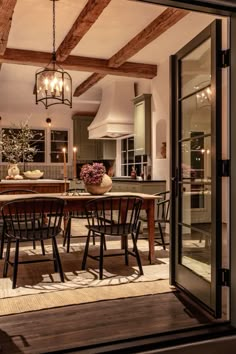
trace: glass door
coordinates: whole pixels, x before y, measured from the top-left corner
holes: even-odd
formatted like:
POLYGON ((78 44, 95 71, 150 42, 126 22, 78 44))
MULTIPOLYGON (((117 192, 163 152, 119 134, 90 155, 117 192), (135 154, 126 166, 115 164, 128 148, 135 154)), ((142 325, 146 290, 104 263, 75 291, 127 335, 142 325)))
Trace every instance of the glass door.
POLYGON ((172 62, 172 87, 174 99, 173 103, 174 107, 172 117, 172 144, 173 148, 172 177, 172 235, 174 235, 172 246, 174 265, 172 269, 172 279, 174 284, 186 292, 202 304, 218 318, 221 314, 221 286, 217 280, 221 263, 221 178, 218 173, 218 163, 221 159, 221 69, 217 61, 221 48, 221 20, 216 20, 175 55, 171 58, 172 62))

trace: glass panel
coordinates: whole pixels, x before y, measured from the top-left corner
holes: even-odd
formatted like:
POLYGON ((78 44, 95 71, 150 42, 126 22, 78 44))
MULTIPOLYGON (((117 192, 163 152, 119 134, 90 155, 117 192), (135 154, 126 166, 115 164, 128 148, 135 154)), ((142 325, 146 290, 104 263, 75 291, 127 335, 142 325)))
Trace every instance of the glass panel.
POLYGON ((181 89, 182 87, 181 97, 185 97, 185 96, 197 91, 202 88, 210 84, 211 78, 211 46, 210 39, 208 39, 189 54, 184 57, 181 62, 181 89))
POLYGON ((133 151, 128 151, 128 161, 129 163, 133 163, 134 161, 134 155, 133 151))
POLYGON ((121 142, 121 149, 122 151, 126 151, 127 149, 127 140, 126 139, 122 139, 121 142))
MULTIPOLYGON (((51 162, 59 162, 57 163, 62 162, 64 161, 64 157, 62 152, 57 152, 59 153, 51 153, 51 162)), ((66 160, 68 163, 68 157, 66 153, 66 160)))
POLYGON ((205 230, 201 230, 194 227, 193 228, 189 227, 184 227, 184 231, 182 234, 182 265, 183 265, 190 269, 201 277, 205 279, 210 282, 211 280, 211 262, 210 241, 211 235, 210 224, 206 224, 205 230))
POLYGON ((121 162, 122 164, 127 163, 127 152, 125 151, 123 152, 121 152, 121 162))
POLYGON ((69 132, 65 131, 52 130, 51 133, 51 141, 55 140, 59 141, 63 141, 66 142, 68 139, 68 133, 69 132))
POLYGON ((35 156, 34 157, 34 162, 44 162, 44 152, 37 152, 35 156))
POLYGON ((134 150, 134 139, 135 138, 132 137, 128 138, 128 150, 134 150))
POLYGON ((206 181, 211 179, 211 136, 204 137, 201 132, 191 132, 192 139, 188 141, 181 142, 181 150, 182 154, 181 155, 182 163, 181 176, 183 181, 192 181, 199 182, 197 181, 202 180, 206 181))
POLYGON ((54 152, 62 152, 62 150, 65 146, 66 149, 68 149, 68 145, 66 142, 66 144, 63 142, 51 142, 51 151, 54 152))
POLYGON ((210 86, 205 89, 185 99, 181 102, 182 118, 182 139, 190 138, 193 131, 195 133, 200 132, 206 135, 207 134, 211 133, 211 90, 210 86))
POLYGON ((200 275, 205 277, 206 265, 207 263, 207 275, 210 276, 210 268, 209 266, 211 262, 209 249, 211 241, 211 182, 204 180, 200 182, 194 182, 186 184, 183 184, 182 197, 182 221, 184 225, 182 225, 182 246, 181 263, 200 275), (202 267, 204 271, 201 268, 201 262, 205 264, 202 267))

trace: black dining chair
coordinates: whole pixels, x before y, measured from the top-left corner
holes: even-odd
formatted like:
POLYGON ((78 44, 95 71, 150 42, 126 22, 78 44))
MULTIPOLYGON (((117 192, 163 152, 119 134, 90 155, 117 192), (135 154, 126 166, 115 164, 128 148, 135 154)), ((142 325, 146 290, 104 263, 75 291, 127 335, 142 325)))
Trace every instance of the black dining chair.
MULTIPOLYGON (((67 216, 67 223, 66 228, 64 234, 63 246, 65 247, 66 245, 67 249, 67 253, 69 253, 70 249, 70 244, 71 238, 86 237, 88 236, 86 235, 72 235, 72 230, 71 232, 72 224, 73 220, 79 220, 77 219, 83 220, 87 220, 87 217, 85 209, 84 211, 70 211, 67 216)), ((70 189, 66 192, 71 193, 78 193, 85 192, 85 189, 70 189)), ((93 245, 95 245, 95 236, 97 236, 93 233, 92 237, 93 239, 93 245)), ((104 248, 106 251, 106 244, 104 240, 104 248)))
POLYGON ((54 262, 54 270, 60 274, 61 281, 64 282, 64 276, 57 245, 56 238, 61 233, 61 225, 64 214, 64 202, 62 199, 54 197, 31 197, 23 199, 15 199, 9 202, 5 202, 1 208, 1 211, 5 227, 5 235, 7 242, 7 248, 3 272, 3 277, 7 277, 9 263, 13 268, 13 279, 12 288, 16 288, 18 268, 18 264, 24 263, 30 263, 50 261, 54 262), (51 238, 53 252, 51 257, 49 258, 42 257, 36 260, 31 260, 19 261, 19 250, 20 244, 29 241, 44 241, 51 238), (12 262, 10 255, 12 242, 14 245, 14 258, 12 262))
MULTIPOLYGON (((12 189, 8 190, 0 191, 0 195, 4 195, 19 194, 37 194, 37 192, 33 190, 27 189, 12 189)), ((0 240, 0 259, 2 259, 3 258, 4 244, 5 239, 4 234, 4 224, 2 218, 0 214, 0 235, 1 233, 0 240)), ((45 250, 44 245, 42 240, 41 242, 42 254, 45 255, 45 250)), ((36 246, 35 242, 33 242, 33 243, 33 247, 35 250, 36 246)))
POLYGON ((155 195, 160 197, 162 199, 158 199, 156 203, 156 212, 155 223, 157 223, 159 229, 160 235, 160 236, 155 238, 155 240, 159 245, 160 243, 165 251, 166 248, 167 242, 166 244, 163 232, 163 226, 165 226, 170 223, 170 217, 169 219, 170 213, 170 191, 163 191, 165 192, 156 193, 155 195))
POLYGON ((88 229, 88 234, 83 257, 82 266, 83 271, 86 267, 87 257, 90 257, 99 261, 99 278, 103 279, 103 258, 109 256, 119 256, 124 255, 125 259, 125 264, 128 265, 128 256, 131 255, 136 258, 139 269, 140 275, 143 275, 143 271, 140 257, 136 242, 138 231, 139 233, 139 216, 143 200, 143 199, 137 196, 110 196, 106 197, 101 197, 93 199, 87 202, 85 207, 88 223, 87 227, 88 229), (106 236, 121 237, 124 244, 124 250, 119 250, 119 252, 110 254, 104 254, 104 242, 106 236), (89 246, 90 238, 94 233, 98 236, 100 236, 100 252, 98 256, 89 255, 89 246), (132 250, 128 249, 128 237, 131 236, 133 246, 132 250))
MULTIPOLYGON (((166 224, 170 223, 169 212, 170 214, 170 191, 162 191, 164 192, 155 193, 154 196, 158 196, 160 198, 156 199, 155 206, 155 217, 154 221, 158 228, 159 232, 159 234, 155 236, 155 241, 157 244, 161 244, 164 250, 166 250, 166 247, 168 244, 165 240, 163 229, 166 225, 166 224)), ((141 215, 143 216, 140 216, 140 220, 145 223, 147 220, 146 216, 141 215)))

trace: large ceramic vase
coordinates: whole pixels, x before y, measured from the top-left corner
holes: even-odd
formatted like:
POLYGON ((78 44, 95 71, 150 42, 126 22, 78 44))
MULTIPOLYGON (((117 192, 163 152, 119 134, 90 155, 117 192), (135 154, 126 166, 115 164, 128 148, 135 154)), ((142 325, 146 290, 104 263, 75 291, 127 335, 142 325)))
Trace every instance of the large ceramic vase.
POLYGON ((16 175, 19 175, 20 172, 18 167, 17 164, 10 164, 8 167, 8 176, 12 178, 15 178, 16 175))
POLYGON ((110 191, 112 187, 112 181, 110 177, 106 174, 104 174, 102 181, 100 185, 90 184, 85 184, 85 187, 88 193, 95 195, 101 195, 105 193, 110 191))

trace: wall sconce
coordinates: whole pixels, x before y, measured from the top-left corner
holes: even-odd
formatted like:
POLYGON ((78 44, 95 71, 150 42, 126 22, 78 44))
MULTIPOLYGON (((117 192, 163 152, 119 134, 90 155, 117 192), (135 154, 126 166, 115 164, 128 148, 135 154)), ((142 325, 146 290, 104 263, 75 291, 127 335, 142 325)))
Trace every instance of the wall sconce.
POLYGON ((50 128, 51 126, 51 118, 46 118, 46 123, 47 123, 50 128))

